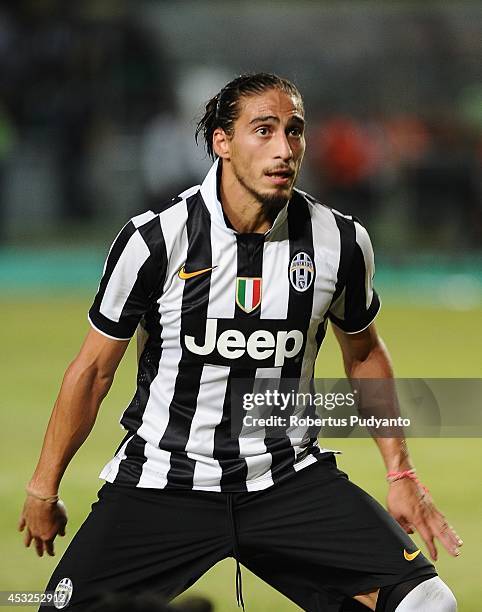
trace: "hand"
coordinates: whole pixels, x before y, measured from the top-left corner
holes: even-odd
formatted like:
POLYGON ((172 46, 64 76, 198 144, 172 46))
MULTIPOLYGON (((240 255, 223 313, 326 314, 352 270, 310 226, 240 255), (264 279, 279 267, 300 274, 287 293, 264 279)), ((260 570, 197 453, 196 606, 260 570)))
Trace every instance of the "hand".
POLYGON ((33 540, 38 556, 43 557, 44 550, 49 556, 54 556, 54 540, 57 535, 65 536, 65 528, 68 520, 65 506, 60 499, 55 503, 49 503, 35 498, 31 496, 27 496, 20 518, 18 525, 19 532, 25 530, 24 537, 24 544, 28 548, 33 540))
POLYGON ((427 546, 432 560, 436 561, 438 557, 437 549, 434 543, 434 538, 437 538, 452 556, 458 556, 463 542, 446 520, 443 514, 437 510, 428 491, 421 489, 419 485, 411 479, 403 478, 390 484, 387 500, 387 507, 389 512, 399 523, 406 532, 410 534, 417 530, 427 546))

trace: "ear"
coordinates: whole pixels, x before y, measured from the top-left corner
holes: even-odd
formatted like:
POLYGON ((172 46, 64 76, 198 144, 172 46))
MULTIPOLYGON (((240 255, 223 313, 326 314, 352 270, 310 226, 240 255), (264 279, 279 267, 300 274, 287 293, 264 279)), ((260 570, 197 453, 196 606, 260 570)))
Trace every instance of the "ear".
POLYGON ((219 127, 214 130, 213 135, 213 149, 216 154, 219 158, 226 159, 230 159, 230 140, 228 134, 221 128, 219 127))

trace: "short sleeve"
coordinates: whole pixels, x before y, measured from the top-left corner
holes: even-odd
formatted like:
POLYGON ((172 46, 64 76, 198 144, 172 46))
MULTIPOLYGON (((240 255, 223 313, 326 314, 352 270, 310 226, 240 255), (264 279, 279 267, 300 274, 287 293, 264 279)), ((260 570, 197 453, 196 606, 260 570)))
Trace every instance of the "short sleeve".
POLYGON ((379 311, 381 305, 380 300, 373 286, 373 281, 375 270, 373 249, 367 230, 358 222, 354 220, 354 243, 350 262, 347 268, 345 281, 340 293, 330 307, 329 312, 329 319, 338 327, 347 333, 356 333, 364 330, 375 318, 379 311))
POLYGON ((156 296, 160 293, 165 274, 167 257, 158 215, 146 213, 129 221, 116 237, 108 253, 98 290, 88 316, 91 325, 102 334, 114 339, 127 340, 131 338, 144 314, 149 310, 156 296))

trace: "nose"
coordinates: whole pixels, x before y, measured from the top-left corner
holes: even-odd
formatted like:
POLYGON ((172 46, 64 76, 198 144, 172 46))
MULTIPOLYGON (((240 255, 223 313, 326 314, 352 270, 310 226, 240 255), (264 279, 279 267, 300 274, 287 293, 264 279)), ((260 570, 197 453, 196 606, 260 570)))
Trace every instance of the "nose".
POLYGON ((288 139, 284 131, 280 130, 276 139, 276 153, 275 157, 282 160, 286 162, 291 160, 293 157, 293 152, 288 139))

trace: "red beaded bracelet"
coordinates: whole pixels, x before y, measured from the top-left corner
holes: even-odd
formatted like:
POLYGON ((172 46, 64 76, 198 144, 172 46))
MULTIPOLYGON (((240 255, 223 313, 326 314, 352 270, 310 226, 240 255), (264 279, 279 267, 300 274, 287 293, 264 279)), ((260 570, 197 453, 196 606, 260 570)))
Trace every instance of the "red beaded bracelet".
POLYGON ((386 478, 389 483, 392 483, 399 480, 404 478, 408 478, 412 480, 421 488, 424 493, 428 494, 429 492, 428 488, 423 485, 420 481, 416 475, 416 469, 411 469, 407 470, 387 472, 386 478))

